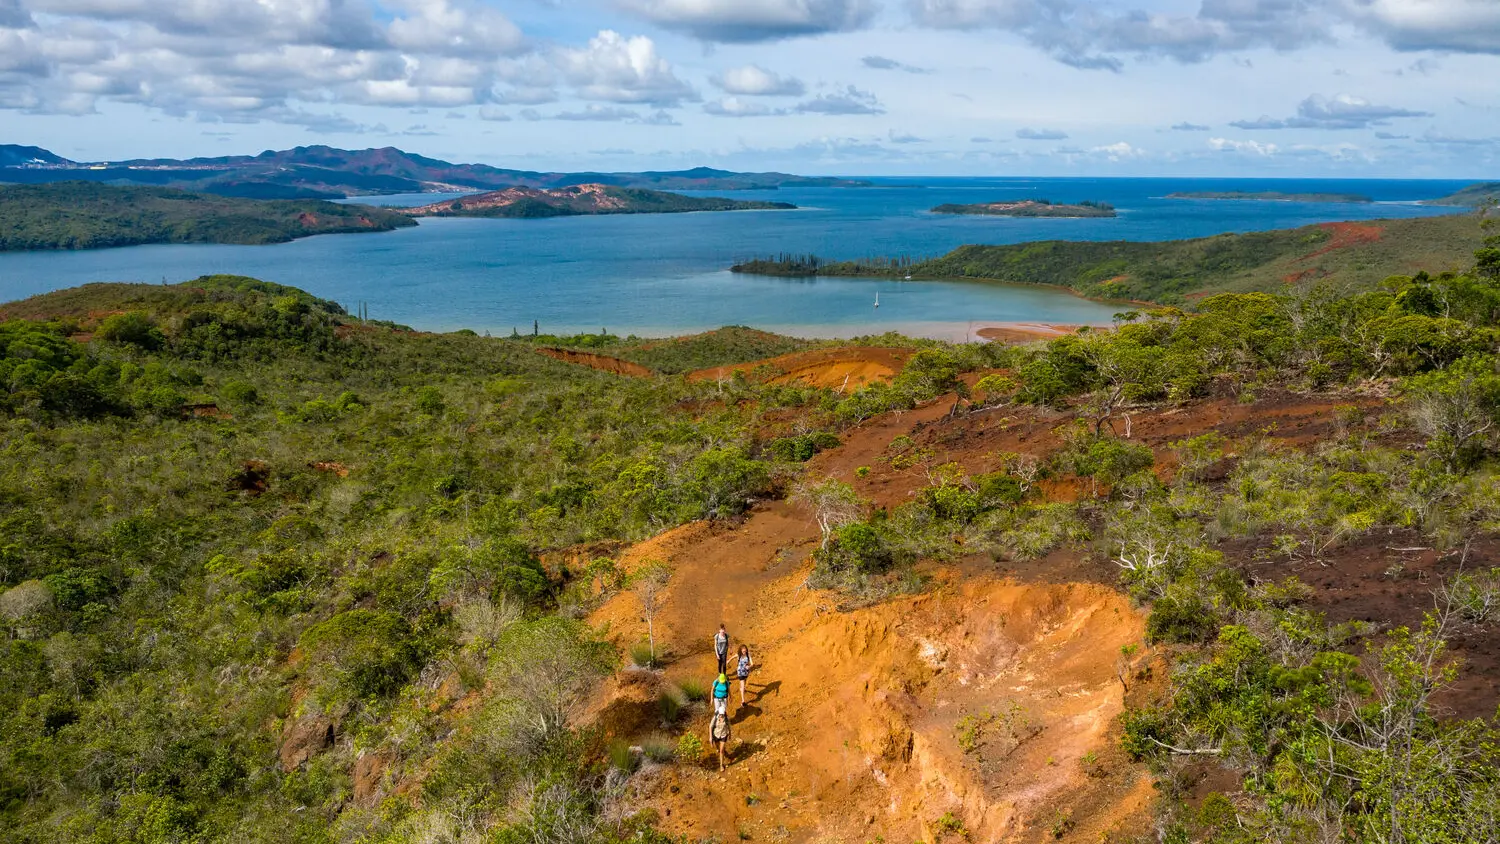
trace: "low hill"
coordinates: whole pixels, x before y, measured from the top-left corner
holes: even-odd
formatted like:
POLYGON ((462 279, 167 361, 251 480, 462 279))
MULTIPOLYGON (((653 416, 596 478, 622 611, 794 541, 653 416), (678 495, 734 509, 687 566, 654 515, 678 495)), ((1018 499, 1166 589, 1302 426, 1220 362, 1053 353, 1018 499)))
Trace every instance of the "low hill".
POLYGON ((0 144, 0 167, 7 168, 32 167, 50 165, 72 165, 72 162, 45 149, 39 147, 10 144, 0 144))
POLYGON ((473 189, 490 190, 511 187, 556 188, 590 183, 665 190, 743 190, 787 187, 861 187, 869 182, 826 177, 807 177, 775 172, 740 173, 703 167, 685 170, 627 173, 526 171, 444 161, 394 148, 351 150, 315 145, 243 155, 181 159, 140 159, 116 162, 74 163, 37 147, 0 146, 0 182, 35 183, 76 180, 170 186, 224 195, 275 198, 337 197, 385 193, 411 193, 473 189))
POLYGON ((384 210, 317 200, 267 201, 221 197, 157 187, 116 187, 87 182, 65 182, 43 185, 0 186, 0 251, 97 248, 159 243, 211 243, 256 244, 276 243, 317 234, 389 231, 416 224, 409 217, 384 210))
POLYGON ((1113 241, 1044 241, 1005 245, 966 245, 938 258, 919 261, 898 260, 830 262, 814 256, 788 256, 744 262, 731 268, 737 272, 791 276, 908 276, 914 278, 962 278, 1057 285, 1094 298, 1179 303, 1191 297, 1222 291, 1282 290, 1289 286, 1325 283, 1340 287, 1369 287, 1392 275, 1457 270, 1470 267, 1483 235, 1476 216, 1457 214, 1426 218, 1319 224, 1297 228, 1161 242, 1113 241))
POLYGON ((470 196, 405 210, 412 216, 451 216, 537 218, 564 216, 707 211, 790 209, 797 207, 788 203, 734 200, 709 197, 692 197, 668 192, 594 184, 586 184, 552 189, 517 187, 470 196))
POLYGON ((966 204, 943 204, 930 209, 933 214, 959 214, 987 216, 1069 218, 1112 217, 1118 216, 1110 204, 1087 201, 1074 204, 1055 203, 1043 199, 1019 201, 966 204))
POLYGON ((1493 202, 1500 202, 1500 182, 1485 182, 1471 185, 1445 197, 1427 201, 1425 204, 1446 206, 1469 207, 1475 207, 1493 202))

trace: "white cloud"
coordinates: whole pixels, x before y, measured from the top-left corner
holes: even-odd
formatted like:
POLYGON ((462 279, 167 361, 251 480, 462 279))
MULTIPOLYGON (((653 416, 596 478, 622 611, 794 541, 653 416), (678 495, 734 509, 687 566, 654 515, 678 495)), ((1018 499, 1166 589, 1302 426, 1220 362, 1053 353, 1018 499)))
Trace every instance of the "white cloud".
POLYGON ((450 0, 399 0, 399 5, 405 8, 407 15, 396 19, 389 25, 389 37, 392 45, 401 50, 450 56, 483 57, 516 53, 525 45, 520 30, 504 15, 492 8, 474 3, 450 0))
POLYGON ((1022 128, 1015 131, 1015 137, 1024 140, 1063 140, 1069 137, 1067 133, 1059 130, 1045 129, 1022 128))
POLYGON ((726 70, 711 80, 715 86, 730 94, 753 96, 799 96, 805 93, 805 87, 801 81, 792 77, 785 77, 767 70, 757 65, 752 64, 726 70))
POLYGON ((820 95, 797 105, 794 110, 802 113, 830 115, 875 115, 884 113, 884 109, 874 94, 849 85, 842 91, 820 95))
POLYGON ((1391 119, 1425 117, 1432 116, 1427 112, 1374 104, 1362 98, 1344 94, 1330 98, 1319 95, 1311 95, 1299 103, 1296 116, 1280 119, 1263 115, 1257 119, 1232 121, 1230 125, 1236 128, 1251 130, 1271 130, 1292 128, 1346 130, 1386 125, 1391 119))
POLYGON ((1351 19, 1383 38, 1398 50, 1430 50, 1477 53, 1500 53, 1500 4, 1492 0, 1344 0, 1345 10, 1351 19))
POLYGON ((1208 146, 1212 149, 1218 151, 1245 153, 1263 157, 1274 155, 1279 151, 1275 143, 1263 143, 1252 140, 1235 140, 1216 137, 1209 139, 1208 146))
POLYGON ((1093 147, 1088 152, 1102 156, 1111 162, 1115 162, 1142 157, 1146 155, 1145 150, 1139 149, 1124 141, 1111 144, 1093 147))
POLYGON ((1206 125, 1196 124, 1189 122, 1180 122, 1169 127, 1174 131, 1209 131, 1210 127, 1206 125))
POLYGON ((665 28, 685 32, 706 42, 746 43, 858 29, 869 23, 877 9, 874 0, 621 0, 625 8, 665 28))
POLYGON ((774 109, 762 103, 744 100, 732 96, 716 101, 707 102, 704 106, 704 111, 711 115, 727 117, 751 117, 781 115, 786 113, 785 109, 774 109))
POLYGON ((697 100, 697 95, 691 87, 676 76, 670 64, 657 53, 654 42, 646 36, 626 37, 611 30, 603 30, 583 48, 559 50, 555 61, 566 79, 586 98, 621 103, 644 103, 656 105, 676 105, 685 100, 697 100))

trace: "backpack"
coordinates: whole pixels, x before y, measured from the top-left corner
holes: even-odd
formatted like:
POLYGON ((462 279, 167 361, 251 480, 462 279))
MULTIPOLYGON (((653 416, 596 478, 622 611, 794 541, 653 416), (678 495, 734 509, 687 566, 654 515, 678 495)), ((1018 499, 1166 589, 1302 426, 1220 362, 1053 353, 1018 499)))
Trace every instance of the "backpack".
POLYGON ((711 738, 716 741, 727 741, 730 737, 730 725, 727 716, 716 713, 711 724, 711 738))
POLYGON ((721 699, 727 699, 729 695, 729 686, 727 682, 722 683, 715 679, 713 687, 713 697, 721 699))

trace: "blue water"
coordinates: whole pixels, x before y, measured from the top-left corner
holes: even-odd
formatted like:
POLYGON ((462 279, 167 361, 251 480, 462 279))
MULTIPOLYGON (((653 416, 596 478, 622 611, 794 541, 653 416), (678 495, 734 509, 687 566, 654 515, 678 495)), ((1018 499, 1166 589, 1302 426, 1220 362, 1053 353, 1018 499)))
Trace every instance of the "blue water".
MULTIPOLYGON (((842 279, 789 280, 729 274, 725 269, 738 260, 785 251, 836 259, 899 255, 929 258, 966 243, 1012 243, 1036 240, 1161 240, 1297 226, 1326 221, 1434 215, 1447 210, 1415 204, 1465 187, 1464 180, 966 179, 879 180, 874 188, 734 192, 728 196, 795 202, 800 210, 565 218, 542 220, 432 219, 393 233, 321 236, 272 246, 167 245, 91 251, 0 254, 0 299, 13 299, 93 281, 183 281, 208 273, 238 273, 296 286, 351 307, 364 301, 371 316, 436 331, 464 328, 501 333, 530 329, 535 319, 546 332, 608 331, 652 336, 739 324, 809 336, 847 336, 893 329, 958 339, 984 323, 1014 321, 1106 323, 1118 308, 1049 289, 984 283, 842 279), (1064 202, 1092 199, 1115 204, 1120 216, 1110 219, 1022 219, 932 215, 926 209, 945 202, 968 203, 1028 197, 1064 202), (1168 192, 1217 190, 1362 193, 1378 200, 1372 204, 1167 200, 1168 192)), ((435 195, 365 199, 398 206, 435 201, 435 195)))

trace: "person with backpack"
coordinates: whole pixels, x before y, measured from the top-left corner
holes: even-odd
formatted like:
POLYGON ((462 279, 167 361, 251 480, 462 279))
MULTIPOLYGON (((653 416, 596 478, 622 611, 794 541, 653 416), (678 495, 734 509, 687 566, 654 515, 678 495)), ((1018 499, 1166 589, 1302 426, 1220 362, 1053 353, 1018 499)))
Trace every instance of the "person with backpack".
POLYGON ((727 660, 729 648, 729 639, 725 623, 721 622, 718 631, 713 638, 713 642, 718 661, 718 673, 723 676, 727 671, 727 660))
POLYGON ((727 708, 727 703, 729 692, 729 683, 726 675, 721 673, 714 683, 712 693, 713 713, 710 726, 710 741, 717 749, 720 771, 724 771, 726 766, 726 751, 731 732, 731 728, 727 708))
POLYGON ((736 675, 739 681, 739 686, 742 708, 745 704, 745 695, 746 681, 753 666, 753 661, 750 650, 746 644, 740 644, 737 654, 736 675))

